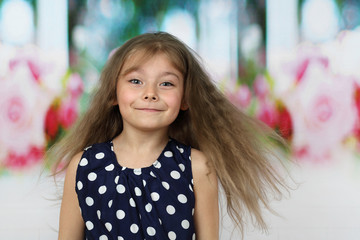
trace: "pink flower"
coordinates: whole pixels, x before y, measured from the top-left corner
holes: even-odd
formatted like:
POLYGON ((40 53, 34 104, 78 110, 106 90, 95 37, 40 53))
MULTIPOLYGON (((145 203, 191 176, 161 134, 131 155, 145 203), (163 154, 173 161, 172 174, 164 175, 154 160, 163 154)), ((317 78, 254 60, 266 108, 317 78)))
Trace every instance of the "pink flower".
POLYGON ((266 81, 265 77, 262 75, 258 75, 255 80, 254 83, 254 89, 256 96, 260 98, 260 99, 264 99, 269 93, 269 86, 267 82, 266 81))
POLYGON ((49 139, 55 139, 56 135, 57 136, 59 129, 59 122, 58 118, 57 109, 54 107, 56 106, 51 106, 48 110, 46 114, 45 121, 45 132, 49 139))
POLYGON ((301 59, 299 61, 297 65, 296 66, 296 74, 295 79, 296 83, 299 83, 303 78, 310 64, 317 63, 323 65, 324 68, 328 68, 329 64, 329 59, 326 57, 322 55, 314 55, 310 56, 305 56, 301 59))
POLYGON ((318 62, 317 64, 310 64, 298 85, 286 98, 286 103, 293 119, 294 132, 293 139, 293 143, 294 151, 300 153, 301 156, 306 156, 310 159, 315 159, 322 160, 331 156, 332 150, 340 146, 342 142, 354 129, 356 116, 356 110, 353 98, 353 79, 335 75, 323 64, 318 62))
POLYGON ((360 142, 360 87, 358 83, 355 84, 354 97, 355 104, 357 116, 354 132, 354 135, 359 142, 360 142))
POLYGON ((44 88, 49 92, 53 94, 59 94, 62 88, 60 79, 65 75, 67 68, 66 61, 64 60, 67 54, 58 52, 57 53, 51 52, 43 51, 34 45, 27 45, 23 47, 9 47, 5 45, 0 49, 3 54, 4 52, 7 56, 0 60, 4 60, 3 64, 7 66, 7 69, 4 69, 6 73, 4 74, 6 75, 19 69, 25 68, 30 72, 29 76, 31 80, 40 85, 44 88))
POLYGON ((18 67, 7 76, 7 79, 0 81, 0 144, 2 149, 6 149, 9 151, 15 151, 19 153, 25 153, 29 151, 30 145, 40 146, 44 145, 43 126, 44 118, 47 107, 48 108, 50 96, 43 91, 37 83, 33 81, 32 74, 28 68, 23 65, 22 67, 18 67))
POLYGON ((59 110, 59 120, 62 125, 65 129, 67 129, 72 126, 75 122, 78 116, 78 109, 76 101, 75 102, 74 100, 70 98, 65 100, 61 104, 59 110))
POLYGON ((6 160, 4 165, 7 167, 14 169, 21 169, 30 165, 33 165, 38 162, 42 160, 44 153, 44 147, 38 146, 30 146, 28 151, 25 153, 18 153, 17 151, 11 150, 6 160))
POLYGON ((79 74, 77 73, 73 73, 69 76, 67 84, 67 89, 70 93, 73 98, 77 98, 80 97, 83 92, 84 88, 84 85, 82 80, 79 74))
POLYGON ((276 82, 274 89, 277 95, 281 95, 291 90, 304 80, 303 79, 307 72, 310 66, 315 65, 321 65, 323 68, 328 69, 330 68, 330 61, 329 57, 325 55, 320 47, 310 44, 306 43, 302 43, 292 52, 288 51, 287 54, 280 55, 281 57, 276 58, 272 63, 272 67, 269 71, 276 82))
POLYGON ((30 166, 42 160, 46 145, 52 142, 46 142, 46 140, 55 140, 61 130, 68 128, 74 123, 78 113, 77 101, 83 91, 84 86, 80 77, 78 74, 66 74, 67 66, 66 68, 65 53, 60 52, 48 54, 35 46, 29 45, 19 48, 0 45, 0 134, 0 166, 4 166, 8 168, 22 168, 30 166), (56 98, 61 99, 57 102, 52 101, 56 98), (62 102, 62 98, 66 98, 65 102, 62 102))
POLYGON ((292 118, 287 108, 281 103, 281 106, 279 102, 277 109, 278 107, 278 117, 277 128, 281 136, 289 140, 292 136, 293 129, 292 118))
MULTIPOLYGON (((8 62, 2 63, 9 68, 4 69, 4 73, 0 79, 0 165, 6 165, 7 167, 28 166, 38 161, 38 152, 33 149, 43 149, 45 145, 44 130, 44 119, 47 110, 53 97, 52 92, 47 90, 41 82, 43 75, 38 61, 29 62, 28 58, 23 59, 18 55, 8 58, 8 62)), ((32 57, 36 59, 37 54, 32 57)))
POLYGON ((356 83, 353 85, 355 86, 354 95, 355 100, 355 104, 357 111, 358 118, 360 121, 360 84, 356 83))
POLYGON ((246 108, 250 105, 251 101, 251 93, 249 87, 245 85, 240 85, 242 86, 239 86, 236 92, 227 94, 229 99, 234 105, 244 109, 245 108, 246 108))
POLYGON ((259 104, 259 108, 257 114, 257 118, 268 125, 269 127, 274 128, 276 127, 278 120, 278 114, 276 109, 274 105, 268 101, 260 101, 259 104))

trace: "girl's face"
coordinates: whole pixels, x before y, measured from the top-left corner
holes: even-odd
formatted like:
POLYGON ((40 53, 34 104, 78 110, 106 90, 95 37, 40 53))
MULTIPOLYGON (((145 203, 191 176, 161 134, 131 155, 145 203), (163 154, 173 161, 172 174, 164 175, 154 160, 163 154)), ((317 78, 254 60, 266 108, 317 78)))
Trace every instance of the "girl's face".
POLYGON ((157 54, 144 62, 140 61, 144 54, 136 53, 125 61, 120 74, 117 84, 117 102, 123 121, 124 129, 131 127, 144 131, 167 130, 170 124, 175 120, 178 115, 180 108, 185 110, 186 106, 183 102, 184 81, 183 76, 171 63, 166 55, 162 53, 157 54))

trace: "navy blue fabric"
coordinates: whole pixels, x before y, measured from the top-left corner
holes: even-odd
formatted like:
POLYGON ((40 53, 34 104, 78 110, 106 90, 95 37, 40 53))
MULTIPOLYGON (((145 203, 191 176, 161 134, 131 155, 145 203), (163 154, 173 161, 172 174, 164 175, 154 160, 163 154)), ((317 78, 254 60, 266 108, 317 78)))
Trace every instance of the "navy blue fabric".
POLYGON ((157 160, 149 167, 134 169, 122 167, 117 161, 112 142, 99 143, 85 149, 77 169, 76 182, 76 190, 83 219, 85 223, 85 238, 91 240, 95 239, 106 240, 132 240, 157 239, 161 240, 168 239, 195 239, 195 231, 193 218, 195 201, 191 165, 191 148, 178 142, 171 138, 157 160))

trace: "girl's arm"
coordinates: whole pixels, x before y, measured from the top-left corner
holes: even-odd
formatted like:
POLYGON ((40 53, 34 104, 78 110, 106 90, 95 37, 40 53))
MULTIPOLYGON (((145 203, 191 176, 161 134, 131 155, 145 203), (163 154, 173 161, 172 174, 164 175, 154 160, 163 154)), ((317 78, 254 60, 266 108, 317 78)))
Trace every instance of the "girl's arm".
POLYGON ((76 192, 75 191, 76 173, 77 167, 81 157, 82 153, 78 153, 80 154, 75 155, 67 168, 66 173, 64 187, 63 196, 61 205, 60 216, 59 233, 58 240, 80 240, 84 239, 84 223, 81 214, 76 192))
POLYGON ((217 177, 214 169, 208 163, 206 158, 203 153, 197 150, 192 149, 191 160, 192 158, 192 169, 194 182, 195 204, 195 208, 194 217, 196 232, 197 239, 202 240, 219 240, 219 215, 218 196, 218 192, 217 177))

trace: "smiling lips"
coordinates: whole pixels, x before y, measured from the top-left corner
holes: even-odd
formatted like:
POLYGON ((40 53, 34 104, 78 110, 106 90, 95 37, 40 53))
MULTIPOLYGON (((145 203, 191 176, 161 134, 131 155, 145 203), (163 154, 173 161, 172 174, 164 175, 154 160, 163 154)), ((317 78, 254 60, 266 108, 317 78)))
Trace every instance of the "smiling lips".
POLYGON ((139 110, 147 112, 160 112, 164 110, 153 108, 136 108, 134 109, 139 110))

